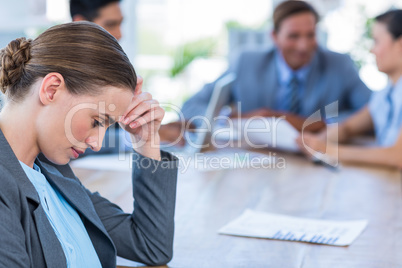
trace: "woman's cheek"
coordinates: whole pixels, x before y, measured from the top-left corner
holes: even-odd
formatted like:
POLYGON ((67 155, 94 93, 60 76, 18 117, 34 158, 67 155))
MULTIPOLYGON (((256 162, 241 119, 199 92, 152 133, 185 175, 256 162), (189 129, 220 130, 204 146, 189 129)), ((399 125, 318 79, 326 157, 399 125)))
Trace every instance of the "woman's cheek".
POLYGON ((73 118, 71 126, 72 130, 72 133, 74 137, 77 141, 84 142, 86 138, 91 126, 91 122, 85 121, 86 120, 81 120, 78 118, 73 118))

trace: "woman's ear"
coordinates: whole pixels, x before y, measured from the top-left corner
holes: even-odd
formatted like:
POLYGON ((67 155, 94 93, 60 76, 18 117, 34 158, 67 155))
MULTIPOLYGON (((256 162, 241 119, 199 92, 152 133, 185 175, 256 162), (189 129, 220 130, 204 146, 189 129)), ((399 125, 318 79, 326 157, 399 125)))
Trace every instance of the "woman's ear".
POLYGON ((43 79, 40 86, 39 93, 40 100, 43 105, 46 105, 52 103, 59 94, 60 93, 66 89, 65 86, 64 79, 62 75, 58 73, 48 73, 43 79))

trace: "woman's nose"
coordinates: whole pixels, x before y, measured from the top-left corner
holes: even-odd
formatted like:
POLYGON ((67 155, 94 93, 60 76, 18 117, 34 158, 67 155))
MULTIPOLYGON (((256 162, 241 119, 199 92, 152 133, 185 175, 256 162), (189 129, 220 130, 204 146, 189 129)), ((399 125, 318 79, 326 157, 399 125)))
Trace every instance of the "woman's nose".
POLYGON ((101 143, 100 143, 97 141, 90 141, 92 142, 87 142, 88 145, 93 151, 98 152, 101 148, 101 143))
POLYGON ((89 137, 87 138, 86 142, 93 151, 97 152, 101 149, 106 130, 104 131, 98 131, 94 133, 89 137))

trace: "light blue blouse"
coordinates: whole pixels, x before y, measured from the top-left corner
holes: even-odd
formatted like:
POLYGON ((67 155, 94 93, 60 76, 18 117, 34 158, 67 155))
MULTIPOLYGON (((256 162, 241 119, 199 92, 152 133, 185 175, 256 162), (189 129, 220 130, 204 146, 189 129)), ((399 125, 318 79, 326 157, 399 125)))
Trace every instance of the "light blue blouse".
POLYGON ((80 217, 77 212, 56 189, 52 187, 46 178, 41 172, 40 168, 34 163, 34 170, 20 161, 20 163, 27 176, 34 186, 40 198, 41 203, 48 219, 55 233, 59 240, 65 254, 67 263, 67 267, 101 267, 101 263, 80 217))
POLYGON ((390 82, 385 89, 374 93, 371 98, 368 106, 374 125, 377 143, 381 146, 392 146, 396 142, 401 130, 402 124, 402 77, 401 77, 394 86, 390 82))

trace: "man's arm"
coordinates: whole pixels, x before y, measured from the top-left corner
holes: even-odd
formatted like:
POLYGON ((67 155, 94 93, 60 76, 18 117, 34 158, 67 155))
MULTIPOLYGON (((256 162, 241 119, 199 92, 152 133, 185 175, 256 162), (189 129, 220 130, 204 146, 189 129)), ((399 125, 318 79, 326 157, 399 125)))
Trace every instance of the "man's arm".
POLYGON ((201 116, 205 115, 205 113, 212 95, 216 84, 220 79, 230 73, 230 70, 228 70, 217 79, 214 82, 206 84, 202 89, 193 96, 186 101, 183 105, 181 111, 183 114, 185 120, 188 120, 196 116, 201 116))
POLYGON ((334 142, 344 143, 353 138, 354 137, 358 136, 373 130, 374 128, 373 122, 371 116, 368 106, 365 107, 340 124, 338 129, 334 128, 330 128, 328 131, 328 140, 334 142), (337 141, 335 137, 337 137, 337 141))
POLYGON ((242 118, 261 117, 284 117, 286 121, 287 121, 296 129, 301 132, 301 131, 314 132, 312 133, 318 132, 324 129, 326 126, 325 122, 321 121, 315 122, 303 128, 304 123, 306 119, 306 118, 290 113, 286 112, 278 111, 271 110, 266 108, 262 108, 242 115, 242 118))
POLYGON ((220 79, 224 77, 230 73, 238 74, 238 69, 241 64, 244 60, 245 56, 245 51, 238 51, 228 60, 229 64, 228 69, 213 82, 205 85, 201 90, 191 97, 183 104, 182 108, 182 112, 185 120, 188 120, 195 116, 201 116, 205 115, 206 110, 213 93, 216 84, 220 79))

